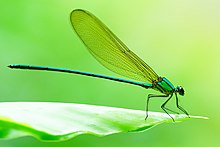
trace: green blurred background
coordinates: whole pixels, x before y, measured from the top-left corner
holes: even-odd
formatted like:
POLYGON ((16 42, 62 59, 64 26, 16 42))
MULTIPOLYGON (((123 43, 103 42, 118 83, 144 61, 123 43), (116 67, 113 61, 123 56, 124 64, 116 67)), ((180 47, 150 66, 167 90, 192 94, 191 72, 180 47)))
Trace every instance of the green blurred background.
MULTIPOLYGON (((72 10, 78 8, 83 8, 93 13, 99 18, 133 51, 145 61, 161 76, 166 76, 175 85, 181 84, 185 89, 186 93, 184 97, 181 97, 181 105, 192 115, 197 115, 208 116, 210 120, 198 120, 194 119, 181 123, 163 124, 142 133, 128 133, 112 135, 105 137, 99 137, 88 135, 82 135, 68 141, 56 143, 47 143, 41 142, 31 137, 27 137, 4 141, 0 141, 0 147, 24 147, 29 146, 36 147, 43 146, 47 147, 70 146, 91 147, 104 146, 108 147, 115 146, 123 147, 168 146, 176 146, 180 147, 193 146, 220 146, 220 121, 219 112, 220 108, 219 85, 220 59, 219 61, 220 49, 220 1, 218 0, 161 0, 157 1, 151 0, 134 0, 136 1, 116 0, 107 1, 99 0, 59 0, 55 1, 49 0, 21 0, 17 1, 11 0, 6 1, 2 0, 0 3, 0 61, 1 101, 39 101, 68 102, 101 105, 143 110, 145 109, 146 96, 150 93, 156 93, 152 90, 146 90, 136 86, 82 76, 58 73, 46 72, 11 70, 5 66, 16 63, 54 66, 87 71, 120 77, 100 65, 88 52, 74 32, 70 24, 69 15, 72 10)), ((161 111, 160 106, 166 99, 159 98, 151 101, 150 108, 151 111, 161 111)), ((169 105, 171 108, 175 108, 175 104, 173 100, 169 105)))

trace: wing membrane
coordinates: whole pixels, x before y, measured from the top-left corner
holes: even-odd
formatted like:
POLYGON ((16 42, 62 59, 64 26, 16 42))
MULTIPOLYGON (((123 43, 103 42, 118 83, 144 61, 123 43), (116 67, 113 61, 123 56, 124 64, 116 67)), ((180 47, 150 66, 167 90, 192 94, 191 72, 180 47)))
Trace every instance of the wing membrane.
POLYGON ((97 18, 92 14, 85 10, 77 9, 72 12, 70 17, 72 25, 77 34, 86 46, 91 54, 104 66, 110 70, 116 73, 138 81, 145 82, 151 82, 158 79, 158 75, 153 71, 154 70, 135 54, 127 48, 125 44, 115 35, 97 18))

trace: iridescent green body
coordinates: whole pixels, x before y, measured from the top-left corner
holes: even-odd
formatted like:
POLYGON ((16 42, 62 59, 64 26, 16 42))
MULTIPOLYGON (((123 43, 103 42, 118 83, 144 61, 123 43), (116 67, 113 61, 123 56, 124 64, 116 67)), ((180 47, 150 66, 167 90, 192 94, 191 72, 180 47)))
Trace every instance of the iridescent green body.
POLYGON ((168 95, 174 92, 175 91, 175 87, 173 85, 169 80, 164 77, 163 78, 159 78, 159 80, 155 85, 153 88, 154 89, 160 91, 160 92, 165 94, 168 95))
POLYGON ((42 66, 24 65, 16 64, 8 66, 11 68, 27 69, 36 70, 41 70, 54 71, 77 74, 95 77, 116 81, 140 86, 146 88, 151 88, 158 91, 162 93, 161 95, 149 94, 147 98, 146 113, 146 119, 148 116, 148 107, 149 99, 153 97, 169 97, 161 107, 170 117, 174 120, 169 114, 167 110, 175 112, 165 107, 166 104, 172 97, 174 93, 176 97, 176 104, 179 109, 188 115, 188 113, 178 104, 178 100, 177 93, 183 96, 185 92, 181 86, 174 87, 170 81, 164 77, 163 78, 157 75, 155 71, 147 64, 127 47, 106 25, 102 23, 99 19, 89 12, 81 9, 77 9, 73 10, 70 16, 70 20, 73 28, 88 50, 95 59, 105 67, 114 72, 121 75, 128 77, 129 79, 125 79, 108 76, 75 70, 71 70, 62 68, 58 68, 42 66), (131 79, 135 81, 129 80, 131 79))

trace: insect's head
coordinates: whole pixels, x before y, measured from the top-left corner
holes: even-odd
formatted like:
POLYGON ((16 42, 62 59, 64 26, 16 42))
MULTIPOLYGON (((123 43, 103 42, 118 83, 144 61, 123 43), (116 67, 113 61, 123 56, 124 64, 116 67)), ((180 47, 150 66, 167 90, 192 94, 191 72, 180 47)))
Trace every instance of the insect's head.
POLYGON ((177 86, 176 88, 176 92, 177 92, 181 95, 183 96, 184 94, 184 90, 181 86, 177 86))

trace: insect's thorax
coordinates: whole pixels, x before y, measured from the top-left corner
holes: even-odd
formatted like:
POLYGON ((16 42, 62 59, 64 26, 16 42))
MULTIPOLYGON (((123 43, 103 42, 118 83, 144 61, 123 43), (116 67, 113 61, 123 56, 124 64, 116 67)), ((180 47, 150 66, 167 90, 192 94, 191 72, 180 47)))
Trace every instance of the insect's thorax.
POLYGON ((159 78, 158 80, 154 82, 152 86, 153 86, 152 88, 161 92, 161 93, 168 94, 168 95, 174 92, 175 91, 175 87, 173 85, 169 80, 164 77, 159 77, 159 78))

